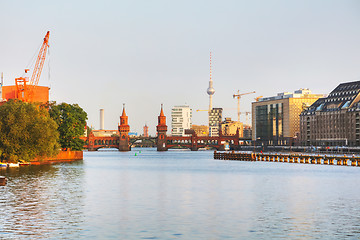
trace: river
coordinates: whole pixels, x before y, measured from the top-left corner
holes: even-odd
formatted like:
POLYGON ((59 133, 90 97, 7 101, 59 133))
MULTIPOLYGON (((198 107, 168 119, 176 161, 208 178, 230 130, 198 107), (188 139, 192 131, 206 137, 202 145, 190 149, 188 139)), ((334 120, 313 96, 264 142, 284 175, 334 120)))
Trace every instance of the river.
POLYGON ((213 159, 213 151, 200 151, 196 152, 176 150, 165 152, 158 152, 154 149, 134 149, 127 153, 112 151, 84 152, 84 161, 51 165, 22 167, 17 169, 1 169, 0 174, 8 178, 7 186, 0 187, 0 239, 360 239, 360 167, 296 164, 290 163, 226 161, 213 159))

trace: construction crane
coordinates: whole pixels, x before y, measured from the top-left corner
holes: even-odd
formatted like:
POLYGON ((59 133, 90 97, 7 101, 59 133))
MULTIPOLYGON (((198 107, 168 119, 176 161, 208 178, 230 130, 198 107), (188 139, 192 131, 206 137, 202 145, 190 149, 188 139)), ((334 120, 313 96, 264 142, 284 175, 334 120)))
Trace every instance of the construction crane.
POLYGON ((260 100, 258 99, 260 99, 264 96, 259 96, 253 99, 257 102, 260 100))
POLYGON ((240 94, 238 89, 237 94, 233 94, 233 98, 237 98, 238 101, 237 106, 238 122, 240 122, 240 100, 241 96, 250 94, 255 93, 255 91, 251 92, 245 93, 240 94))
MULTIPOLYGON (((30 81, 29 82, 27 77, 20 77, 15 79, 16 91, 16 98, 21 100, 25 102, 32 102, 33 100, 34 95, 34 91, 39 81, 45 60, 47 52, 47 50, 49 46, 49 36, 50 32, 48 31, 46 34, 39 52, 32 74, 30 81)), ((25 73, 26 73, 30 70, 29 69, 25 69, 25 73)))
POLYGON ((246 122, 245 120, 246 125, 249 125, 249 115, 252 113, 248 111, 246 112, 241 112, 241 114, 245 114, 246 116, 246 122))

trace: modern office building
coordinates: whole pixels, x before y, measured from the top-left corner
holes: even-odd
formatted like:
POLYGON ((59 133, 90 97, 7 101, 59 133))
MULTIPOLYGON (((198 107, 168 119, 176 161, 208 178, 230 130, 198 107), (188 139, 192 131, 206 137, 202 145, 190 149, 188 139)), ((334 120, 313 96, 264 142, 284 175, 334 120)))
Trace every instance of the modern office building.
POLYGON ((238 129, 239 131, 239 137, 243 137, 243 124, 240 122, 236 121, 232 121, 231 118, 224 118, 226 119, 222 122, 221 123, 221 130, 223 135, 227 136, 231 135, 235 135, 238 129))
POLYGON ((209 113, 209 136, 219 136, 220 125, 222 121, 222 113, 223 109, 221 108, 212 108, 210 112, 209 113))
POLYGON ((320 94, 312 94, 309 89, 299 89, 293 93, 289 92, 278 93, 277 96, 261 98, 257 101, 252 103, 252 139, 261 142, 266 145, 292 145, 295 137, 296 139, 300 131, 300 113, 324 95, 320 94))
POLYGON ((192 120, 192 110, 189 106, 183 105, 179 106, 175 106, 173 107, 171 112, 172 122, 171 124, 172 128, 172 136, 185 136, 185 130, 187 129, 191 129, 192 123, 191 118, 192 120))
POLYGON ((300 144, 304 145, 321 146, 360 146, 360 140, 360 81, 356 81, 354 82, 342 83, 335 88, 327 97, 319 99, 304 111, 300 114, 300 144))

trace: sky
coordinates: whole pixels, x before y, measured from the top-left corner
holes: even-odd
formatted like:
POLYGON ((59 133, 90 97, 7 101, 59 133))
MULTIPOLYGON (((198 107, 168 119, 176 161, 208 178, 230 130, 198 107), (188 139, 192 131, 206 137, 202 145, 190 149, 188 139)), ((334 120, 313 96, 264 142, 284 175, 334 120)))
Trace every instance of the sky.
POLYGON ((154 136, 160 108, 163 103, 169 131, 171 124, 171 108, 176 105, 189 105, 193 110, 193 124, 207 124, 207 113, 196 109, 208 109, 209 99, 206 92, 209 82, 209 56, 211 51, 214 88, 213 107, 224 107, 223 117, 237 118, 237 100, 233 99, 234 93, 257 92, 242 97, 240 107, 242 112, 251 111, 251 104, 257 96, 269 97, 281 92, 291 92, 301 88, 309 88, 314 93, 327 94, 339 84, 360 79, 360 0, 293 0, 216 1, 184 0, 180 1, 164 0, 106 0, 98 1, 84 0, 60 1, 38 0, 0 0, 0 72, 4 73, 5 85, 13 85, 15 78, 23 75, 24 70, 38 53, 46 32, 50 30, 50 50, 38 85, 51 87, 49 100, 78 104, 88 113, 88 124, 96 129, 100 127, 99 112, 103 107, 105 115, 105 129, 116 130, 124 103, 131 131, 141 134, 146 123, 149 127, 149 132, 154 136))

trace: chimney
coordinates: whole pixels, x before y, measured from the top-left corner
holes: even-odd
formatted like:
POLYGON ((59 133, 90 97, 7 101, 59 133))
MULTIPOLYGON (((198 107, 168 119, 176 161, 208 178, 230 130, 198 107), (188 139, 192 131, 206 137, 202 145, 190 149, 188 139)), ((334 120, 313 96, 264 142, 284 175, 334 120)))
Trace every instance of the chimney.
POLYGON ((100 130, 104 130, 104 109, 100 109, 100 130))

